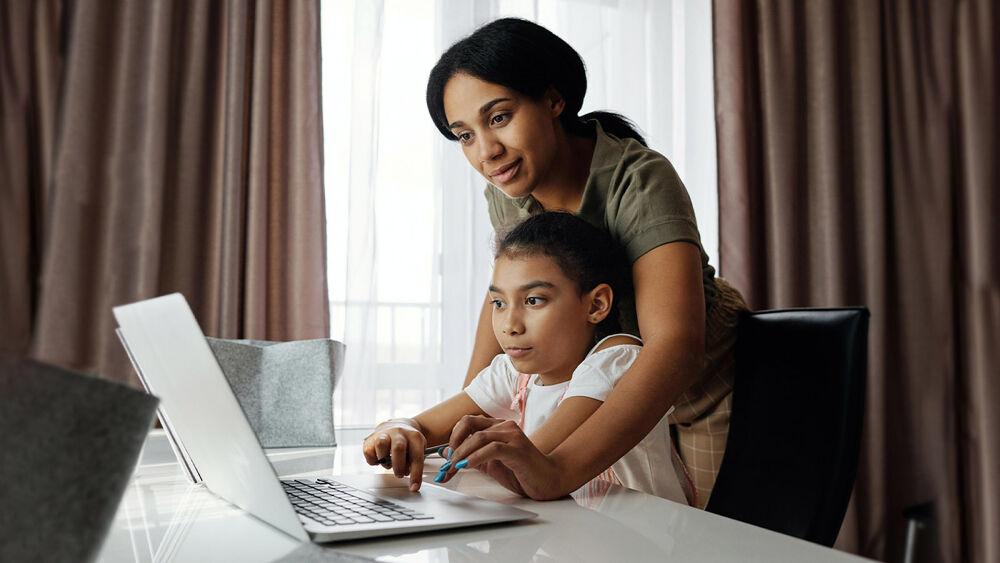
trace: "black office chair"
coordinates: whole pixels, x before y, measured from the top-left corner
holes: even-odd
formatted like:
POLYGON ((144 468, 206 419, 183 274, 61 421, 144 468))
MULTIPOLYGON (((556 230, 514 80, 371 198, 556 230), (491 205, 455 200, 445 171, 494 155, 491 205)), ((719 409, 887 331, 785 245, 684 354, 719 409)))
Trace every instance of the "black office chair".
POLYGON ((856 475, 864 407, 867 366, 867 335, 869 312, 863 308, 779 310, 748 313, 741 317, 738 332, 731 424, 726 449, 718 477, 706 509, 717 514, 827 546, 833 546, 842 523, 856 475))

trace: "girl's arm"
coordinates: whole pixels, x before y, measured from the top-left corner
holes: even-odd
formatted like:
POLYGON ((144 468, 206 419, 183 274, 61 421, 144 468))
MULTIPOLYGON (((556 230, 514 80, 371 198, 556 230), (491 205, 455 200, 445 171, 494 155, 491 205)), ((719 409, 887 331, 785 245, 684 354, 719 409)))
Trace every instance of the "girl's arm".
MULTIPOLYGON (((471 468, 490 461, 499 461, 510 471, 525 494, 536 499, 559 498, 578 488, 622 457, 650 431, 677 399, 700 376, 704 355, 705 304, 699 249, 693 244, 677 242, 660 246, 640 257, 633 265, 633 278, 640 331, 645 343, 635 362, 599 408, 548 455, 544 454, 512 426, 469 417, 461 419, 449 441, 459 459, 466 457, 471 468)), ((444 478, 450 480, 453 469, 444 478)))
POLYGON ((484 411, 464 392, 460 392, 441 403, 419 414, 412 420, 430 445, 443 444, 447 442, 456 423, 465 415, 485 415, 484 411))
POLYGON ((463 388, 468 386, 478 373, 488 365, 496 355, 504 353, 496 338, 492 326, 492 303, 487 292, 480 315, 476 331, 473 349, 468 370, 463 384, 463 388))

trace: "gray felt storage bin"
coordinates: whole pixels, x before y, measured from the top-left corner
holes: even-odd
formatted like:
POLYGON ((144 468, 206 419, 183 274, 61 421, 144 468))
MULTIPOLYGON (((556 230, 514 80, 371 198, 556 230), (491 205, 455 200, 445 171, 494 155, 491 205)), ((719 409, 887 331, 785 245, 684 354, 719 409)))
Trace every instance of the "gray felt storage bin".
POLYGON ((340 342, 326 339, 284 342, 215 339, 208 338, 209 344, 263 447, 303 447, 336 445, 334 433, 332 395, 342 370, 345 346, 340 342))

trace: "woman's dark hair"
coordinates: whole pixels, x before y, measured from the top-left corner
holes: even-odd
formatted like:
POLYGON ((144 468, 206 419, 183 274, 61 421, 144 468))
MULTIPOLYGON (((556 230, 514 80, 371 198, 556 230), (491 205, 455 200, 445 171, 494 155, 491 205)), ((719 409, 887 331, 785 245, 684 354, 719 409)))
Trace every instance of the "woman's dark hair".
POLYGON ((542 212, 526 219, 506 232, 498 233, 495 250, 495 258, 505 257, 512 258, 542 255, 550 257, 568 278, 576 283, 580 296, 603 283, 609 284, 614 294, 609 314, 595 329, 599 337, 620 332, 618 301, 629 281, 624 253, 607 232, 570 213, 564 212, 542 212))
POLYGON ((597 120, 606 132, 617 137, 635 139, 645 146, 646 142, 630 120, 616 113, 598 111, 579 116, 587 86, 585 65, 579 55, 569 44, 547 29, 533 22, 516 18, 503 18, 482 26, 469 36, 453 44, 441 57, 429 75, 426 98, 428 109, 436 127, 449 140, 458 140, 449 128, 443 102, 445 85, 455 74, 462 73, 514 90, 535 100, 541 99, 549 87, 555 88, 565 101, 565 107, 559 118, 566 132, 585 137, 592 132, 588 120, 597 120))

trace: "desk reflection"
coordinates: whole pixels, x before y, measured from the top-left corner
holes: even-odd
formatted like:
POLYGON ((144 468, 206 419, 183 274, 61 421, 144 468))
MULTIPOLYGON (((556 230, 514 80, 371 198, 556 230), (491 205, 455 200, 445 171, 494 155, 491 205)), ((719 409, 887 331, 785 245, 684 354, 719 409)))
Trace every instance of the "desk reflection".
POLYGON ((474 471, 460 473, 449 482, 448 488, 537 512, 538 518, 517 523, 417 535, 386 538, 374 544, 370 542, 348 542, 322 547, 305 546, 289 556, 288 561, 301 554, 318 552, 327 549, 369 557, 381 561, 473 562, 477 561, 612 561, 621 559, 624 553, 642 553, 644 558, 661 561, 671 556, 675 542, 669 531, 670 522, 661 520, 651 529, 645 502, 666 502, 610 483, 582 488, 566 499, 540 503, 519 497, 505 490, 484 474, 474 471), (656 534, 647 534, 653 528, 656 534))

